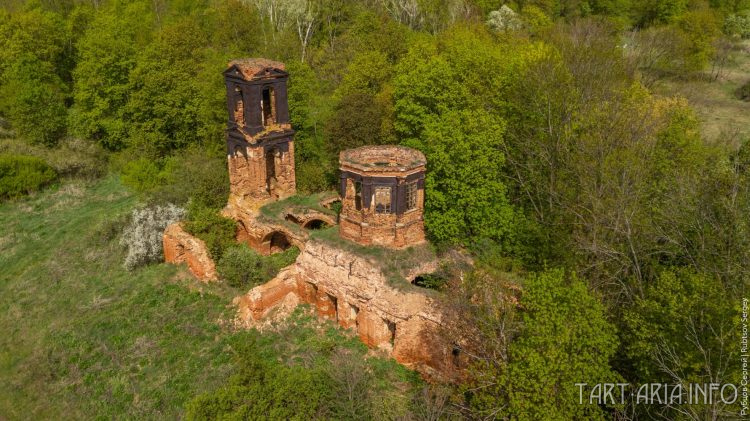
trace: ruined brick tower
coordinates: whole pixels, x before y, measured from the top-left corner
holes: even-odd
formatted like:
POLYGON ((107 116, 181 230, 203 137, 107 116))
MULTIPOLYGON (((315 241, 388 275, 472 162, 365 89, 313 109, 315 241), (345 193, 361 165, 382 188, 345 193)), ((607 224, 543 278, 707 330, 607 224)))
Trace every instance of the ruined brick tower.
POLYGON ((422 153, 416 150, 400 146, 366 146, 355 149, 342 151, 340 155, 340 167, 342 207, 339 224, 341 236, 364 245, 377 245, 400 248, 425 242, 423 218, 424 200, 424 183, 426 159, 422 153))
POLYGON ((233 60, 224 72, 227 91, 227 103, 229 115, 227 134, 227 147, 230 184, 230 203, 240 203, 248 207, 257 207, 268 201, 275 200, 293 195, 296 191, 295 179, 293 131, 290 124, 287 97, 287 84, 288 74, 283 63, 262 59, 233 60))

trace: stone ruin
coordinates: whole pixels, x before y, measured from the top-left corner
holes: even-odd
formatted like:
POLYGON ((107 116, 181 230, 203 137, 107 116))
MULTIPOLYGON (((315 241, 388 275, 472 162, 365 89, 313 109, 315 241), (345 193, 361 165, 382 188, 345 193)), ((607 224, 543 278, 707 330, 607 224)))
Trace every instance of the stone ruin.
POLYGON ((261 59, 233 60, 224 72, 227 94, 227 102, 229 118, 227 132, 227 148, 230 183, 230 203, 245 207, 256 207, 270 200, 275 200, 296 194, 293 131, 290 124, 287 100, 287 82, 288 76, 282 63, 261 59))
MULTIPOLYGON (((276 278, 235 299, 238 310, 238 322, 247 327, 259 327, 273 315, 286 314, 299 303, 309 303, 321 318, 332 320, 356 333, 368 347, 379 349, 429 378, 453 377, 458 370, 457 346, 442 339, 439 334, 442 318, 438 303, 428 294, 402 280, 403 285, 395 285, 379 264, 345 243, 351 242, 358 247, 384 247, 396 250, 425 244, 423 223, 425 158, 419 151, 399 146, 367 146, 342 152, 340 156, 340 197, 322 197, 318 206, 306 208, 290 205, 271 218, 263 211, 273 204, 285 204, 284 199, 296 194, 294 163, 294 133, 289 122, 286 85, 288 77, 283 64, 265 59, 232 60, 224 74, 227 88, 228 126, 226 133, 227 156, 231 187, 228 202, 222 214, 237 221, 236 240, 267 256, 296 245, 301 251, 295 263, 281 271, 276 278), (310 228, 338 225, 341 244, 310 237, 310 228), (341 201, 341 215, 326 210, 336 199, 341 201)), ((165 230, 163 242, 166 262, 185 263, 196 277, 206 282, 219 280, 204 242, 188 234, 177 222, 165 230)), ((437 270, 437 261, 432 258, 418 264, 402 275, 406 280, 437 270)))
POLYGON ((376 245, 401 248, 425 242, 423 222, 425 158, 421 152, 401 146, 364 146, 357 149, 342 151, 340 155, 340 170, 342 209, 339 222, 341 236, 364 245, 376 245))

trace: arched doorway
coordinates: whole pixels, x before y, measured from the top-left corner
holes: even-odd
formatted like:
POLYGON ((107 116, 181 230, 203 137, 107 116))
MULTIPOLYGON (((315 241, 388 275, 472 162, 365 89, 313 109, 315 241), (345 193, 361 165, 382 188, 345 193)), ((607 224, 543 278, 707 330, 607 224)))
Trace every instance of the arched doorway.
MULTIPOLYGON (((291 247, 291 243, 287 237, 283 232, 279 231, 274 231, 266 236, 268 245, 269 254, 272 254, 282 252, 290 248, 291 247)), ((266 243, 266 241, 263 242, 266 243)))

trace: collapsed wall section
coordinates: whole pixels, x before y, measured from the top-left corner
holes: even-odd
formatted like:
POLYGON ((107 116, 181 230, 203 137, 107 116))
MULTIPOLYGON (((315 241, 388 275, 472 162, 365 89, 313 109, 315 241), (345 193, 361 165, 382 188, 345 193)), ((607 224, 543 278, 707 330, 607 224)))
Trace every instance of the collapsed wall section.
POLYGON ((274 279, 253 289, 248 293, 235 299, 238 308, 238 320, 246 326, 256 326, 284 305, 301 302, 310 304, 321 318, 336 322, 344 328, 353 329, 368 347, 382 350, 402 364, 419 372, 427 378, 453 378, 459 368, 456 363, 454 343, 442 336, 441 315, 438 303, 423 293, 392 286, 377 266, 357 255, 320 241, 310 240, 294 265, 285 269, 274 279))
POLYGON ((187 232, 180 223, 175 223, 168 226, 165 230, 162 238, 165 261, 169 263, 177 264, 185 262, 189 270, 195 277, 204 282, 217 281, 218 277, 214 263, 209 254, 205 243, 187 232))

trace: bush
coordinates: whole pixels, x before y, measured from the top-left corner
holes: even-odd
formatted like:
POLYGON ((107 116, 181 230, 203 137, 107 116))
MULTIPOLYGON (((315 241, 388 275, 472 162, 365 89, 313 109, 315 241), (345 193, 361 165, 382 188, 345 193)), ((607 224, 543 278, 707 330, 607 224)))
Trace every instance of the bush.
POLYGON ((198 206, 215 209, 220 209, 225 206, 229 190, 229 180, 226 159, 224 150, 211 150, 199 147, 193 147, 182 150, 174 151, 174 155, 163 158, 155 158, 149 153, 139 152, 129 149, 117 154, 113 160, 114 171, 120 171, 123 183, 134 191, 147 194, 149 203, 159 204, 172 203, 185 206, 189 201, 198 206), (140 155, 136 160, 132 158, 133 153, 140 155))
POLYGON ((35 157, 18 155, 0 155, 0 199, 15 198, 25 195, 38 190, 51 183, 57 178, 56 172, 43 160, 35 157))
POLYGON ((161 185, 166 183, 167 177, 158 163, 152 159, 140 158, 126 163, 122 171, 121 179, 123 184, 137 192, 142 193, 152 191, 161 185))
POLYGON ((511 31, 519 29, 522 27, 522 22, 517 13, 506 5, 503 5, 500 9, 490 12, 488 16, 487 25, 493 30, 498 32, 505 31, 511 31))
POLYGON ((215 209, 210 208, 193 203, 191 203, 185 228, 188 232, 204 241, 212 258, 215 262, 219 262, 221 259, 225 250, 235 244, 236 224, 234 220, 224 217, 215 209))
POLYGON ((725 18, 724 31, 727 35, 738 38, 746 39, 750 38, 750 10, 747 10, 738 14, 731 14, 725 18))
POLYGON ((321 412, 325 410, 327 402, 335 399, 331 382, 320 368, 306 368, 305 366, 284 364, 260 354, 256 341, 252 339, 249 344, 238 349, 236 358, 238 367, 235 374, 229 379, 227 384, 215 391, 199 395, 187 404, 185 419, 190 420, 231 419, 282 419, 299 420, 320 418, 321 412))
POLYGON ((210 208, 219 209, 223 208, 226 204, 229 191, 229 181, 225 151, 223 147, 218 151, 209 150, 193 147, 186 150, 177 152, 174 156, 166 159, 163 171, 166 183, 154 190, 153 195, 154 199, 168 201, 174 203, 187 203, 189 199, 195 204, 210 208))
POLYGON ((738 98, 744 101, 750 101, 750 80, 748 80, 745 84, 738 88, 736 94, 738 98))
POLYGON ((139 266, 163 260, 163 252, 162 235, 165 228, 169 225, 182 219, 185 214, 185 210, 174 205, 170 204, 166 206, 153 206, 133 211, 130 224, 125 228, 120 243, 128 248, 128 252, 124 264, 127 269, 131 270, 139 266))
POLYGON ((229 247, 224 253, 217 265, 218 272, 222 278, 226 280, 229 285, 236 287, 244 287, 257 284, 264 280, 263 266, 260 256, 246 245, 242 244, 235 246, 229 247))
POLYGON ((99 178, 107 173, 108 156, 98 145, 92 142, 76 138, 63 138, 53 149, 42 145, 35 145, 19 139, 5 139, 0 142, 0 153, 30 155, 46 161, 57 173, 61 177, 92 179, 99 178))
POLYGON ((297 256, 299 251, 297 248, 291 248, 282 253, 274 254, 270 256, 262 256, 257 253, 244 244, 239 244, 226 249, 217 265, 217 269, 222 278, 226 280, 229 285, 236 287, 251 287, 271 279, 276 276, 280 269, 293 263, 297 256))

